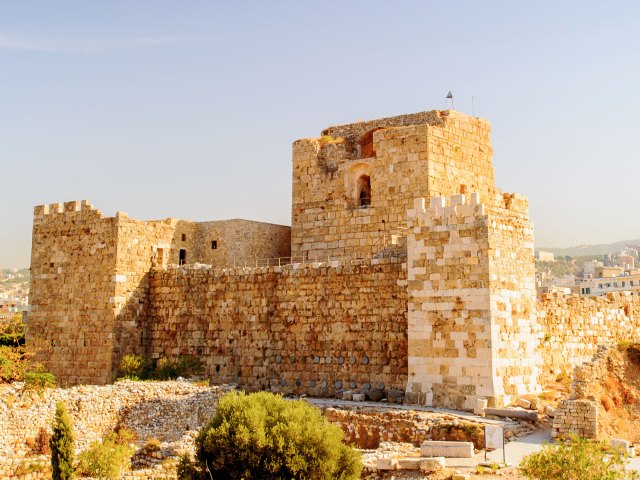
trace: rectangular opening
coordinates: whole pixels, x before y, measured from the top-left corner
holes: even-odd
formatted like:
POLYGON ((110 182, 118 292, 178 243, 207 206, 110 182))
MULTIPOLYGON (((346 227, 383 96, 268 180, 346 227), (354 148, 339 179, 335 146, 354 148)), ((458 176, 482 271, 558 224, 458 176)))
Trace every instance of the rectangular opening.
POLYGON ((186 234, 183 233, 181 236, 181 239, 183 242, 186 241, 186 234))
POLYGON ((184 265, 186 262, 186 249, 180 249, 179 252, 179 265, 184 265))
POLYGON ((211 245, 211 249, 217 249, 217 240, 212 240, 211 245))

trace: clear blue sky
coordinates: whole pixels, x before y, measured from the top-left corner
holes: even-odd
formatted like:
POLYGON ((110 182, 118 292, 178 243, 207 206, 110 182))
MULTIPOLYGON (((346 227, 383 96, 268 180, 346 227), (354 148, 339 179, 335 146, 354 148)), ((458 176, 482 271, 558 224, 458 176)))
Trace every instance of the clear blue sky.
POLYGON ((637 208, 640 166, 640 3, 608 1, 464 1, 231 1, 0 1, 0 266, 16 267, 29 265, 32 207, 37 204, 86 198, 108 215, 120 209, 139 219, 174 217, 196 220, 243 218, 290 224, 291 142, 298 138, 316 136, 325 126, 443 107, 446 91, 454 91, 456 109, 470 114, 473 95, 476 114, 492 122, 497 186, 529 196, 537 246, 565 246, 640 237, 637 208))

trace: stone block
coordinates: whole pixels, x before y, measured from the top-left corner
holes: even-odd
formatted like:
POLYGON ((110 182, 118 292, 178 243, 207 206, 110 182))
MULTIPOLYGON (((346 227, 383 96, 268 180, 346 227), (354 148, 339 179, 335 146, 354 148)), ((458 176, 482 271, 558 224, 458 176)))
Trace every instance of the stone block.
POLYGON ((422 459, 419 457, 408 457, 404 458, 398 458, 398 470, 419 470, 420 468, 422 459))
POLYGON ((628 453, 631 445, 629 441, 622 439, 611 439, 610 442, 610 446, 612 449, 616 449, 620 451, 622 453, 628 453))
POLYGON ((351 401, 353 396, 353 392, 351 390, 347 390, 342 392, 342 400, 347 401, 351 401))
POLYGON ((490 415, 502 417, 519 418, 530 421, 538 421, 538 411, 531 411, 515 409, 505 408, 488 408, 484 410, 486 415, 490 415))
POLYGON ((421 456, 428 457, 462 458, 472 458, 474 453, 473 442, 442 441, 436 441, 428 440, 423 442, 420 448, 420 452, 421 456))
POLYGON ((478 399, 477 398, 476 403, 474 410, 474 414, 477 415, 484 417, 485 415, 485 409, 487 408, 488 404, 488 400, 486 399, 478 399))
POLYGON ((357 402, 363 402, 365 399, 365 394, 363 393, 353 393, 352 396, 352 401, 357 402))
POLYGON ((468 480, 472 477, 468 474, 456 473, 450 478, 453 480, 468 480))
POLYGON ((425 458, 421 459, 420 466, 420 470, 425 473, 432 473, 440 471, 444 469, 446 464, 444 457, 433 457, 431 458, 425 458))
POLYGON ((382 391, 376 388, 371 388, 366 394, 367 398, 372 401, 376 402, 381 400, 383 396, 383 395, 382 391))
POLYGON ((382 470, 386 471, 391 470, 398 470, 398 461, 396 458, 382 457, 378 457, 376 460, 376 466, 377 470, 382 470))
POLYGON ((526 409, 530 409, 531 407, 531 402, 528 400, 524 399, 520 398, 522 399, 518 399, 517 405, 522 408, 526 409))

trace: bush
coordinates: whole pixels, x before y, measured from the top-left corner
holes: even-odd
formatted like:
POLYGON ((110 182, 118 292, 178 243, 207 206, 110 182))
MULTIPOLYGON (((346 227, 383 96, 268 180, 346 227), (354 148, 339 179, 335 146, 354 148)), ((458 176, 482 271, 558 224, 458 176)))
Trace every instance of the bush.
POLYGON ((34 446, 33 448, 35 453, 39 455, 47 455, 51 454, 51 450, 50 446, 51 436, 44 427, 41 427, 38 432, 38 433, 33 442, 34 446))
POLYGON ((56 386, 56 379, 54 375, 46 371, 42 365, 36 365, 33 370, 24 372, 23 378, 25 385, 24 389, 27 391, 34 391, 40 394, 43 393, 46 388, 52 388, 56 386))
POLYGON ((131 464, 130 459, 136 449, 129 443, 133 437, 131 432, 125 429, 121 429, 108 435, 101 441, 96 441, 90 444, 89 448, 79 455, 78 468, 81 474, 95 478, 102 479, 117 479, 124 472, 130 469, 131 464))
POLYGON ((151 379, 163 380, 174 379, 180 377, 188 378, 202 372, 202 363, 198 357, 187 355, 180 355, 177 360, 173 361, 162 357, 158 362, 156 367, 151 374, 151 379))
POLYGON ((243 393, 231 392, 220 399, 215 417, 199 433, 196 439, 196 457, 193 461, 183 457, 178 467, 178 478, 192 480, 207 480, 214 478, 222 480, 293 479, 323 480, 336 479, 348 480, 359 478, 362 467, 359 454, 342 443, 342 431, 336 426, 330 424, 321 414, 319 410, 300 400, 288 401, 279 396, 264 392, 247 395, 243 393))
POLYGON ((571 436, 566 442, 561 441, 556 445, 547 445, 540 451, 525 457, 521 463, 520 470, 528 479, 545 480, 615 480, 638 479, 637 474, 625 471, 624 467, 625 461, 624 457, 614 452, 610 453, 604 443, 592 441, 575 436, 571 436))
POLYGON ((152 360, 148 357, 143 355, 125 355, 120 362, 116 374, 116 380, 122 379, 137 380, 146 380, 150 379, 159 380, 165 380, 174 379, 180 377, 189 377, 201 373, 202 369, 202 363, 198 357, 187 355, 178 356, 177 360, 170 360, 166 358, 160 358, 154 368, 152 360))
POLYGON ((152 368, 151 360, 143 355, 135 355, 131 354, 123 356, 116 372, 116 379, 121 379, 140 380, 149 378, 152 368))
POLYGON ((18 312, 13 319, 6 323, 0 323, 0 345, 7 346, 20 346, 25 344, 25 328, 22 322, 22 316, 18 312))
POLYGON ((62 402, 57 402, 54 422, 53 427, 53 434, 50 441, 52 472, 52 480, 71 480, 75 478, 75 473, 73 465, 74 461, 74 440, 72 423, 67 413, 65 404, 62 402))

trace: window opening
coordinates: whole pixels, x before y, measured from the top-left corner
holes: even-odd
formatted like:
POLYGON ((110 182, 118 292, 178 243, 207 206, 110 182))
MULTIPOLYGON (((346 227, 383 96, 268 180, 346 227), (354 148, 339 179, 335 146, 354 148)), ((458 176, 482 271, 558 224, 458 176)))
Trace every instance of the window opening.
POLYGON ((217 249, 217 240, 213 240, 211 243, 211 249, 217 249))
POLYGON ((182 241, 186 241, 186 234, 183 233, 181 236, 182 241))
POLYGON ((371 205, 371 192, 370 177, 367 175, 362 175, 358 181, 358 202, 359 206, 363 207, 367 207, 371 205))
POLYGON ((186 249, 180 249, 179 254, 179 265, 184 265, 186 262, 186 249))

